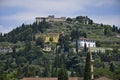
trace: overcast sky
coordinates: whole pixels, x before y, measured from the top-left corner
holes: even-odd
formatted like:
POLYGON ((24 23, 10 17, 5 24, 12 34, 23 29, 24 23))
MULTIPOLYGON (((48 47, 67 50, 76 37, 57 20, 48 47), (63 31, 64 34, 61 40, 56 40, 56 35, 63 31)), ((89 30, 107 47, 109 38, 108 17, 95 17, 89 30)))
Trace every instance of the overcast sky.
POLYGON ((0 0, 0 32, 5 33, 9 32, 11 30, 16 27, 20 26, 23 23, 28 24, 32 23, 31 24, 35 21, 35 17, 38 16, 42 16, 55 15, 55 17, 59 17, 63 16, 70 17, 83 16, 87 16, 93 20, 94 22, 99 23, 114 25, 120 27, 120 0, 0 0))

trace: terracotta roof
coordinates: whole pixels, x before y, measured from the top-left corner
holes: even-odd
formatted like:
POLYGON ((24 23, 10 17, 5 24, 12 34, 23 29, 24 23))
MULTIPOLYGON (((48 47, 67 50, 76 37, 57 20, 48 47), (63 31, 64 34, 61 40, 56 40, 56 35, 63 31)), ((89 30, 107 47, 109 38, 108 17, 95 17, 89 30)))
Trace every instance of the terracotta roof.
POLYGON ((21 80, 57 80, 57 78, 24 78, 21 80))
MULTIPOLYGON (((24 78, 21 80, 58 80, 58 78, 54 77, 53 78, 49 77, 50 78, 41 77, 43 78, 24 78)), ((70 77, 69 80, 83 80, 83 78, 75 77, 70 77)))
POLYGON ((80 40, 92 41, 93 41, 95 40, 91 40, 87 38, 80 38, 80 40))
POLYGON ((97 79, 94 80, 112 80, 112 79, 105 77, 101 77, 97 79))

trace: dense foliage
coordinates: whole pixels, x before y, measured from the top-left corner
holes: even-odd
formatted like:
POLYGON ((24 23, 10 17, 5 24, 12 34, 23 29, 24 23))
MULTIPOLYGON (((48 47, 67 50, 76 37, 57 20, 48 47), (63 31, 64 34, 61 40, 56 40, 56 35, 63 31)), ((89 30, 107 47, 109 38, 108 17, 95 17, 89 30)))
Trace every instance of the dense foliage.
POLYGON ((58 73, 58 80, 68 80, 68 75, 67 70, 64 69, 66 68, 61 68, 58 73))

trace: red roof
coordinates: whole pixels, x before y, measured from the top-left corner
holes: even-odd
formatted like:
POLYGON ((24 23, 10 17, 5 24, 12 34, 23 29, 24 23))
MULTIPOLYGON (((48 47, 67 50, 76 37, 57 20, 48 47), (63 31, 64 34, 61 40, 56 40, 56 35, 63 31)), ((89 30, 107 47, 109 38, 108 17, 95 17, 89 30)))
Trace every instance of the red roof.
POLYGON ((94 41, 95 40, 91 40, 87 38, 80 38, 80 40, 90 41, 94 41))
MULTIPOLYGON (((46 77, 48 78, 42 77, 40 78, 24 78, 21 80, 57 80, 59 79, 55 77, 51 78, 53 77, 46 77)), ((70 77, 69 80, 83 80, 83 78, 75 77, 70 77)))

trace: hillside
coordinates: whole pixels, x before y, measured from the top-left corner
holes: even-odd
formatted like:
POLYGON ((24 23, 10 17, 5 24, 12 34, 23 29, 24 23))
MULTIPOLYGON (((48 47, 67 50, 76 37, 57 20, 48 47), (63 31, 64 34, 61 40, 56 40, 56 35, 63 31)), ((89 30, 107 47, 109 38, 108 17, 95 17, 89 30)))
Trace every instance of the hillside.
POLYGON ((115 36, 118 34, 120 34, 120 28, 117 28, 117 27, 113 25, 113 26, 101 24, 98 24, 94 22, 86 16, 78 16, 75 18, 67 18, 65 22, 40 22, 40 24, 35 23, 35 22, 32 24, 28 25, 22 24, 22 26, 18 27, 15 29, 14 29, 8 33, 3 36, 2 37, 0 41, 6 41, 16 43, 18 41, 28 41, 26 40, 30 41, 35 40, 35 35, 38 33, 55 33, 55 32, 59 33, 64 32, 65 35, 69 35, 71 37, 72 31, 73 33, 76 29, 77 28, 79 32, 79 37, 84 37, 84 33, 87 37, 87 38, 92 39, 98 42, 99 45, 99 42, 102 44, 97 46, 106 47, 120 47, 119 45, 120 43, 119 41, 120 39, 115 36))
POLYGON ((103 52, 99 51, 95 52, 92 52, 92 56, 94 60, 94 77, 97 78, 104 76, 114 79, 120 79, 120 50, 119 52, 120 44, 120 38, 115 36, 120 34, 120 27, 119 29, 115 26, 106 25, 102 24, 97 24, 87 17, 83 16, 79 16, 75 18, 67 18, 66 21, 60 22, 59 21, 47 22, 43 21, 38 24, 38 23, 34 22, 33 24, 27 25, 23 24, 15 29, 14 29, 8 33, 3 35, 1 33, 0 38, 0 80, 17 80, 21 79, 25 77, 58 77, 59 72, 64 66, 64 69, 68 74, 69 77, 84 77, 85 67, 85 63, 86 56, 88 53, 88 47, 84 47, 78 51, 78 46, 72 43, 76 40, 76 44, 79 38, 83 38, 88 39, 97 43, 96 44, 95 50, 100 47, 100 48, 106 50, 103 52), (108 48, 110 49, 105 49, 108 48))

